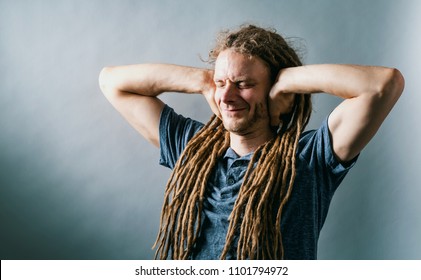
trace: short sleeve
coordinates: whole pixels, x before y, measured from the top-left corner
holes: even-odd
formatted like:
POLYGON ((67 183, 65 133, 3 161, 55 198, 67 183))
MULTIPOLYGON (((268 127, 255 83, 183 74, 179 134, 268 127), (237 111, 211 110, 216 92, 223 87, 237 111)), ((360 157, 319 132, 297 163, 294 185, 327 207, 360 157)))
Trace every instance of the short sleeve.
POLYGON ((159 128, 160 150, 160 157, 159 164, 167 167, 173 169, 179 157, 185 148, 188 142, 203 126, 203 124, 199 122, 176 113, 172 108, 167 105, 165 105, 161 113, 159 128))
POLYGON ((344 178, 347 173, 354 165, 357 160, 358 156, 345 164, 339 161, 334 154, 330 132, 328 126, 328 117, 323 122, 319 129, 306 132, 303 134, 300 140, 300 152, 299 156, 306 161, 310 170, 315 170, 316 179, 325 189, 330 195, 332 195, 344 178))

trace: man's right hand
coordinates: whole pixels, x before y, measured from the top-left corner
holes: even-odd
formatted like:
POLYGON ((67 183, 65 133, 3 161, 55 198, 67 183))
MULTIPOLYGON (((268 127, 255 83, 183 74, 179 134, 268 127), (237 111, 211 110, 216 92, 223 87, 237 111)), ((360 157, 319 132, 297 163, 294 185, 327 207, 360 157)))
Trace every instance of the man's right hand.
POLYGON ((210 70, 207 70, 205 76, 204 82, 203 89, 202 93, 206 99, 212 111, 217 117, 221 119, 221 115, 217 105, 215 101, 215 92, 216 88, 215 84, 213 80, 214 71, 210 70))

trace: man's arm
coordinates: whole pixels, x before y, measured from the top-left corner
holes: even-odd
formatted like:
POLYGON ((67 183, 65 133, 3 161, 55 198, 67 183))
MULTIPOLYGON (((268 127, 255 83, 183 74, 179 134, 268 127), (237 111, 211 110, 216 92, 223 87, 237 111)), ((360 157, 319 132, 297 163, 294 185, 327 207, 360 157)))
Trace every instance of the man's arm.
POLYGON ((112 67, 107 67, 102 70, 99 77, 99 81, 101 89, 106 97, 110 102, 136 130, 155 146, 159 147, 159 120, 164 104, 157 96, 164 92, 202 93, 207 97, 213 89, 213 72, 209 70, 175 65, 163 64, 142 64, 138 65, 132 65, 112 67))
MULTIPOLYGON (((390 68, 369 66, 347 65, 311 65, 282 69, 270 94, 270 100, 276 104, 277 100, 284 94, 293 93, 302 93, 306 94, 322 92, 329 93, 345 99, 342 103, 337 106, 329 117, 328 124, 332 139, 334 153, 340 161, 345 162, 354 158, 367 144, 372 138, 402 93, 404 86, 404 78, 398 70, 390 68)), ((271 116, 278 110, 275 105, 271 110, 271 116)))

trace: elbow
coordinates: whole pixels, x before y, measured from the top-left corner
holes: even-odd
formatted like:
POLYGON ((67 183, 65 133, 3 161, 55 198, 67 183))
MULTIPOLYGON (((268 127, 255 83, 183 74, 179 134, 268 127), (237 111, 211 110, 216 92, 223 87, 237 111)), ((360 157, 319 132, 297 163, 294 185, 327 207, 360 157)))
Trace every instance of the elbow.
POLYGON ((398 69, 394 68, 388 68, 386 71, 385 77, 383 82, 380 88, 379 93, 382 95, 387 96, 396 102, 399 98, 403 92, 405 85, 405 80, 403 75, 398 69))
POLYGON ((395 89, 395 90, 398 95, 398 97, 403 93, 405 85, 405 80, 403 74, 397 69, 393 69, 393 82, 395 89))
POLYGON ((99 86, 103 93, 105 94, 105 93, 109 87, 110 81, 110 77, 111 67, 104 67, 101 71, 99 75, 99 86))
POLYGON ((116 92, 118 92, 116 85, 114 81, 115 80, 113 71, 114 67, 104 67, 101 71, 98 78, 99 86, 102 92, 107 99, 110 100, 116 92))

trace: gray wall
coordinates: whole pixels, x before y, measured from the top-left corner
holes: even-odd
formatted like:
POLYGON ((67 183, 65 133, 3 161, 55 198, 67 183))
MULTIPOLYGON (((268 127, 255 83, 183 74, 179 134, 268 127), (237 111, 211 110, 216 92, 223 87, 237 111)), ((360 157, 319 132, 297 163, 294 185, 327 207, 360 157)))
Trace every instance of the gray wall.
MULTIPOLYGON (((158 151, 147 144, 122 118, 103 97, 98 87, 97 78, 102 66, 148 62, 163 62, 205 67, 199 57, 205 57, 217 30, 247 22, 274 27, 287 37, 298 37, 297 42, 306 63, 354 63, 393 66, 399 68, 406 76, 406 89, 404 94, 374 139, 361 155, 358 163, 336 193, 319 244, 319 259, 421 259, 420 182, 419 178, 420 138, 419 111, 421 80, 419 76, 421 40, 419 33, 421 1, 336 1, 332 0, 266 1, 192 1, 100 1, 70 0, 66 1, 0 0, 0 258, 5 259, 150 259, 153 255, 152 246, 158 226, 163 190, 170 171, 158 165, 158 151)), ((164 99, 184 114, 206 122, 211 113, 202 96, 165 95, 164 99)), ((317 126, 338 102, 337 98, 322 95, 315 97, 315 113, 309 128, 317 126)))

